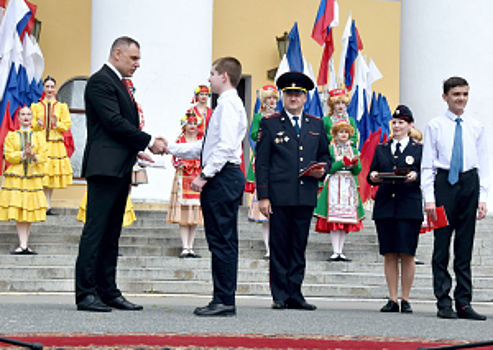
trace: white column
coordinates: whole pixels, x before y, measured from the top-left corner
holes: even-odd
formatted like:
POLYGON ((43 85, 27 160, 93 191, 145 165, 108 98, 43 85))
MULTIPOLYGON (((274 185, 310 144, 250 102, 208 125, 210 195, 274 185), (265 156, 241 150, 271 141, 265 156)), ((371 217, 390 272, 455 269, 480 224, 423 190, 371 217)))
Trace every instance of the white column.
MULTIPOLYGON (((493 0, 402 0, 402 13, 400 71, 400 102, 409 106, 415 116, 417 128, 423 131, 429 120, 443 113, 447 107, 441 96, 443 92, 443 81, 452 76, 463 76, 470 84, 470 96, 466 110, 475 118, 479 119, 484 123, 488 135, 493 135, 493 118, 490 117, 492 108, 491 104, 493 73, 491 65, 493 56, 493 23, 490 18, 493 8, 493 0)), ((489 209, 493 210, 493 189, 490 184, 489 209)), ((493 138, 489 138, 490 160, 493 153, 493 138)))
MULTIPOLYGON (((195 87, 200 84, 207 84, 212 60, 212 24, 213 0, 92 0, 91 72, 97 71, 108 58, 111 44, 119 36, 130 36, 140 43, 142 56, 141 65, 132 79, 136 88, 136 100, 142 105, 145 118, 145 131, 153 135, 162 135, 173 142, 180 133, 179 121, 189 107, 195 87)), ((174 169, 171 165, 170 156, 165 156, 166 169, 148 169, 149 184, 132 189, 132 198, 139 200, 165 202, 169 200, 174 169)))

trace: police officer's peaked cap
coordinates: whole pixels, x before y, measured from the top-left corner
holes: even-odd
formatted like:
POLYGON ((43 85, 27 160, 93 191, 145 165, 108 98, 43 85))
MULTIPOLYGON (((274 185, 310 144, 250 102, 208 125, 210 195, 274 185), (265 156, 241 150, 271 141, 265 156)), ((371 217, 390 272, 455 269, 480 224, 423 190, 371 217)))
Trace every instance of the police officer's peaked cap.
POLYGON ((314 88, 314 84, 312 80, 306 75, 300 72, 296 72, 287 72, 281 75, 277 80, 276 84, 279 90, 286 91, 294 91, 306 93, 314 88))

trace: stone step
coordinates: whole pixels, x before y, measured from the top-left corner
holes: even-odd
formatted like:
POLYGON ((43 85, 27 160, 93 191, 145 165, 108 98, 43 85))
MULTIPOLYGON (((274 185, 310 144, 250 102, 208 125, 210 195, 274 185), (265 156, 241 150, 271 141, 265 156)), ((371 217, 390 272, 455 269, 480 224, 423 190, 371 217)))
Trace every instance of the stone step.
MULTIPOLYGON (((137 268, 119 267, 117 275, 118 280, 137 281, 202 281, 207 282, 211 280, 211 274, 210 269, 182 268, 169 269, 157 268, 137 268)), ((382 270, 377 273, 347 272, 319 271, 312 271, 308 268, 305 275, 304 283, 316 285, 327 285, 338 284, 343 285, 378 286, 385 282, 385 277, 382 270)), ((21 267, 11 266, 0 270, 0 281, 16 280, 20 275, 25 280, 48 279, 57 280, 62 279, 73 279, 74 275, 74 267, 69 267, 47 266, 42 269, 35 267, 21 267)), ((269 283, 269 277, 268 268, 262 269, 239 269, 238 274, 238 280, 242 283, 269 283)), ((493 284, 493 278, 489 276, 476 276, 473 277, 473 284, 475 289, 489 289, 493 284)), ((432 285, 432 281, 431 274, 417 274, 414 280, 413 287, 421 287, 425 288, 432 285)))
MULTIPOLYGON (((117 275, 119 287, 126 292, 192 293, 210 295, 212 291, 210 267, 210 256, 202 227, 198 228, 194 250, 204 258, 198 259, 177 259, 182 247, 177 224, 165 223, 166 211, 136 211, 138 221, 131 226, 122 230, 119 262, 117 275)), ((47 222, 33 224, 30 245, 40 254, 36 256, 18 256, 7 254, 17 246, 15 223, 0 223, 0 291, 29 291, 72 292, 74 288, 74 266, 83 224, 75 220, 77 209, 62 209, 56 210, 63 215, 47 217, 47 222)), ((383 259, 378 252, 378 242, 374 222, 368 219, 364 221, 365 228, 361 232, 349 234, 346 238, 345 254, 354 261, 350 263, 330 263, 326 261, 332 252, 330 235, 313 233, 315 218, 312 223, 307 252, 307 267, 304 288, 306 296, 383 298, 388 295, 384 274, 383 259)), ((238 293, 248 295, 269 295, 268 272, 268 261, 262 259, 265 252, 260 225, 247 221, 247 207, 241 207, 239 218, 239 253, 238 293)), ((493 238, 490 233, 490 228, 493 224, 493 216, 478 223, 472 263, 475 301, 493 301, 493 279, 490 274, 493 263, 493 238)), ((433 233, 421 235, 417 255, 427 265, 417 266, 411 298, 433 300, 430 259, 432 251, 433 233)))
MULTIPOLYGON (((128 293, 143 293, 183 294, 185 290, 191 293, 201 295, 212 295, 212 286, 211 282, 197 281, 138 281, 134 280, 130 281, 120 279, 117 282, 120 288, 128 293)), ((381 299, 388 296, 388 291, 386 285, 370 286, 334 284, 325 284, 325 285, 305 283, 302 288, 303 294, 307 297, 374 298, 381 299)), ((74 286, 74 281, 69 279, 61 280, 46 279, 44 280, 13 280, 9 281, 8 286, 0 281, 0 292, 22 292, 26 290, 38 292, 73 292, 74 286)), ((269 287, 269 283, 245 283, 239 282, 237 289, 237 295, 261 295, 266 296, 270 295, 269 287)), ((433 300, 434 298, 431 287, 416 287, 411 290, 411 300, 433 300)), ((474 296, 473 301, 478 302, 491 302, 493 299, 493 289, 474 289, 474 296)))

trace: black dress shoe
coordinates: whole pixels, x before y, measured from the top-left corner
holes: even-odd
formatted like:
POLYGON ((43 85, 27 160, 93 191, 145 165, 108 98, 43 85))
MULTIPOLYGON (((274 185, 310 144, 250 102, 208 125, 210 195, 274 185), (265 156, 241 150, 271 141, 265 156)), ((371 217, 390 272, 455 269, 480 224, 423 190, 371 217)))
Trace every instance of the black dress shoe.
POLYGON ((339 254, 339 261, 346 262, 350 262, 353 260, 348 258, 342 254, 339 254))
POLYGON ((481 320, 483 321, 487 319, 487 317, 483 315, 477 313, 470 305, 465 305, 467 306, 457 307, 459 306, 456 307, 457 311, 457 316, 458 318, 476 320, 481 320))
POLYGON ((56 216, 60 215, 59 214, 53 211, 52 208, 50 208, 46 211, 46 215, 56 216))
POLYGON ((390 298, 386 305, 385 305, 379 310, 382 312, 399 312, 399 307, 398 303, 397 303, 391 299, 390 298))
POLYGON ((104 304, 97 296, 90 294, 77 303, 77 310, 82 311, 103 312, 111 312, 111 308, 104 304))
POLYGON ((142 310, 143 306, 135 304, 129 301, 124 297, 120 296, 110 301, 104 303, 111 307, 122 310, 131 311, 135 311, 142 310))
POLYGON ((198 316, 232 316, 236 315, 236 307, 233 305, 229 305, 213 303, 211 303, 204 307, 199 307, 195 309, 194 314, 198 316))
POLYGON ((272 304, 271 308, 277 310, 286 309, 287 307, 286 302, 282 301, 274 301, 272 304))
POLYGON ((201 258, 201 256, 192 251, 190 251, 187 256, 187 257, 192 258, 201 258))
POLYGON ((316 310, 317 308, 315 305, 307 303, 305 300, 304 302, 298 303, 288 303, 287 306, 288 309, 296 309, 312 311, 316 310))
POLYGON ((424 265, 424 262, 421 261, 417 259, 415 259, 415 265, 424 265))
POLYGON ((326 260, 329 262, 335 262, 340 261, 340 255, 333 254, 330 258, 329 256, 329 259, 326 260))
POLYGON ((401 313, 413 313, 413 311, 411 307, 409 302, 403 299, 401 301, 401 313))
POLYGON ((444 307, 446 308, 439 309, 437 313, 437 317, 445 319, 457 319, 457 315, 453 310, 451 307, 444 307))

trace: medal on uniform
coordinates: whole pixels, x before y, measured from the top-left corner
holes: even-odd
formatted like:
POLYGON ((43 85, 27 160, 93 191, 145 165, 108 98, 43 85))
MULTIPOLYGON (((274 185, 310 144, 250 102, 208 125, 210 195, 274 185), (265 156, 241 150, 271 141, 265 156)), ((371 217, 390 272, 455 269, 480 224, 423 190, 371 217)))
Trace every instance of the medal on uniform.
POLYGON ((411 156, 406 156, 405 160, 406 164, 411 165, 414 163, 414 158, 411 156))
POLYGON ((288 142, 289 141, 289 137, 287 136, 285 136, 284 139, 285 142, 288 142))
POLYGON ((275 142, 277 145, 280 141, 278 138, 275 138, 275 142))

